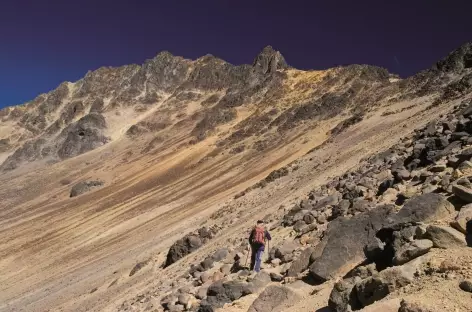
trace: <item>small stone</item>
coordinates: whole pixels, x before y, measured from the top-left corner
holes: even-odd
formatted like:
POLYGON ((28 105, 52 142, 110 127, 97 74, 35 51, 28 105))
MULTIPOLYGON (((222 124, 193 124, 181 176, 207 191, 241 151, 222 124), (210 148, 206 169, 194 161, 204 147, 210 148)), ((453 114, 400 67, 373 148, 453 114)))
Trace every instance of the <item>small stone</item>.
POLYGON ((460 282, 459 287, 464 291, 472 293, 472 281, 468 280, 463 280, 465 281, 460 282))
POLYGON ((222 266, 221 265, 220 272, 223 273, 225 276, 231 273, 231 268, 232 266, 228 264, 226 264, 222 266))
POLYGON ((307 244, 310 239, 310 236, 306 234, 305 234, 301 236, 299 240, 301 245, 304 246, 307 244))
POLYGON ((315 217, 310 213, 306 214, 303 218, 303 221, 307 224, 311 224, 315 221, 315 217))
POLYGON ((271 281, 275 282, 279 282, 283 281, 284 277, 280 274, 274 272, 270 273, 270 275, 271 281))
POLYGON ((445 272, 454 271, 460 270, 460 266, 459 266, 452 261, 447 259, 441 263, 441 264, 439 268, 440 270, 440 272, 445 273, 445 272))
POLYGON ((461 171, 463 174, 467 176, 472 175, 472 162, 468 161, 465 161, 460 164, 459 165, 457 169, 461 171))
POLYGON ((215 282, 220 280, 224 278, 224 274, 222 272, 218 271, 214 273, 212 277, 212 281, 215 282))
POLYGON ((188 294, 180 294, 178 297, 178 303, 184 305, 182 306, 187 306, 191 299, 191 296, 188 294))
POLYGON ((442 172, 446 170, 446 165, 444 164, 436 164, 429 168, 430 171, 433 172, 442 172))
POLYGON ((196 298, 202 300, 206 298, 207 296, 207 294, 208 286, 203 286, 198 289, 196 294, 196 298))
POLYGON ((463 175, 463 174, 460 170, 456 169, 455 169, 452 174, 452 178, 456 180, 462 177, 463 175))
POLYGON ((203 272, 200 277, 200 279, 202 283, 207 283, 205 282, 209 281, 210 277, 210 274, 207 272, 203 272))
POLYGON ((271 264, 274 266, 279 266, 282 261, 281 259, 277 258, 271 260, 271 264))
POLYGON ((386 203, 389 202, 394 202, 396 199, 398 195, 399 191, 394 188, 388 188, 383 194, 380 199, 380 202, 386 203))
POLYGON ((431 310, 420 306, 419 304, 410 302, 406 302, 403 298, 400 304, 400 309, 399 307, 398 312, 432 312, 431 310))
POLYGON ((434 185, 425 185, 422 189, 422 194, 426 194, 431 193, 437 190, 438 187, 434 185))
POLYGON ((320 214, 317 218, 317 222, 320 224, 323 224, 327 222, 327 219, 325 215, 324 214, 320 214))
POLYGON ((394 171, 393 174, 395 178, 401 181, 404 180, 409 180, 411 178, 410 173, 409 171, 404 168, 402 168, 394 171))

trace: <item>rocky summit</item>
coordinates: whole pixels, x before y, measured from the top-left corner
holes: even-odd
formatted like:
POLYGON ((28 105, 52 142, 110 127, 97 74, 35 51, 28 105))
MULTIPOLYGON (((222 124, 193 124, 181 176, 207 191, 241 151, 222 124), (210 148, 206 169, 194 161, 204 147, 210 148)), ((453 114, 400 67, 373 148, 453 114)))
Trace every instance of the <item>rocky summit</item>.
POLYGON ((472 251, 472 43, 467 43, 419 74, 404 79, 372 65, 351 65, 322 70, 299 70, 270 46, 263 49, 251 64, 235 66, 209 54, 193 61, 164 52, 140 65, 101 68, 74 82, 64 82, 54 90, 27 103, 0 110, 0 197, 0 230, 4 241, 0 246, 0 311, 358 311, 471 311, 472 251), (261 273, 249 271, 248 233, 258 219, 264 220, 273 239, 266 244, 261 273))

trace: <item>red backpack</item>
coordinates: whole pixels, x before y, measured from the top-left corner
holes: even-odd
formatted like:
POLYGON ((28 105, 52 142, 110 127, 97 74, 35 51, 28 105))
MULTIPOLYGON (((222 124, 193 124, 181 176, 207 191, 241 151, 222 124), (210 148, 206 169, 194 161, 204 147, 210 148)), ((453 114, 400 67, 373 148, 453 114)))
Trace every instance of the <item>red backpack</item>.
POLYGON ((253 243, 265 244, 265 231, 263 227, 256 226, 254 229, 253 243))

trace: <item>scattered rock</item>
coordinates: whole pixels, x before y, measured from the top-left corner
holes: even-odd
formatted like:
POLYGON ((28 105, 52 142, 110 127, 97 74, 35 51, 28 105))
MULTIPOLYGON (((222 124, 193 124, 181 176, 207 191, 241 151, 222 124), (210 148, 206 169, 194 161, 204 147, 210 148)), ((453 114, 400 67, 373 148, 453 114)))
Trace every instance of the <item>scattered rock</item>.
POLYGON ((224 259, 228 256, 228 250, 227 248, 224 248, 220 249, 213 254, 212 259, 216 262, 218 262, 224 259))
POLYGON ((223 273, 225 276, 231 273, 231 268, 232 266, 228 264, 224 264, 222 267, 221 265, 220 272, 223 273))
POLYGON ((454 207, 443 195, 434 193, 429 193, 413 197, 407 201, 397 214, 395 218, 397 222, 427 222, 439 220, 449 217, 455 210, 454 207))
POLYGON ((104 182, 99 180, 95 180, 97 181, 87 181, 81 182, 73 186, 70 193, 70 198, 78 196, 87 192, 89 192, 95 188, 99 187, 104 185, 104 182))
POLYGON ((283 281, 284 277, 280 274, 273 272, 271 272, 270 275, 271 281, 275 282, 279 282, 283 281))
POLYGON ((172 304, 167 306, 167 310, 170 312, 181 312, 185 310, 183 309, 185 309, 183 305, 179 304, 172 304))
POLYGON ((408 302, 403 299, 402 299, 400 303, 400 307, 398 310, 398 312, 433 312, 432 310, 422 307, 419 304, 415 303, 408 302))
POLYGON ((221 308, 225 303, 229 303, 242 297, 252 293, 252 291, 249 284, 244 282, 235 281, 231 281, 225 282, 219 281, 212 284, 208 289, 207 293, 207 297, 203 302, 202 300, 201 306, 209 306, 215 308, 221 308))
POLYGON ((445 164, 436 164, 429 168, 430 171, 433 172, 441 172, 445 171, 447 167, 446 166, 445 164))
POLYGON ((129 277, 133 276, 135 274, 144 267, 150 262, 150 259, 148 259, 148 260, 137 263, 130 272, 129 275, 129 277))
POLYGON ((426 232, 425 237, 429 239, 433 242, 433 246, 437 248, 445 248, 443 249, 458 247, 462 247, 467 246, 464 234, 452 228, 443 226, 433 225, 428 225, 426 232))
POLYGON ((468 280, 463 280, 465 281, 460 282, 459 287, 464 291, 472 293, 472 281, 468 280))
POLYGON ((290 241, 285 243, 281 246, 275 249, 275 257, 280 259, 283 262, 287 262, 292 261, 293 257, 293 252, 298 246, 294 241, 290 241))
POLYGON ((289 277, 294 277, 296 276, 307 269, 311 263, 310 261, 311 257, 315 250, 313 247, 308 247, 310 248, 305 249, 298 258, 298 259, 294 260, 287 273, 288 278, 289 277))
POLYGON ((433 246, 433 241, 426 239, 422 239, 420 240, 414 240, 412 243, 402 246, 400 250, 396 252, 393 261, 394 265, 401 265, 427 253, 433 246))
POLYGON ((452 189, 453 194, 468 203, 472 203, 472 189, 469 188, 458 184, 453 184, 452 189))
POLYGON ((282 311, 286 308, 291 305, 296 301, 299 300, 299 296, 294 293, 293 291, 286 287, 282 286, 270 286, 266 288, 252 304, 249 308, 247 312, 277 312, 282 311))
POLYGON ((206 272, 203 272, 200 277, 201 282, 204 283, 208 282, 210 279, 210 273, 206 272))
POLYGON ((310 213, 306 214, 303 218, 303 221, 307 224, 311 224, 315 221, 315 217, 310 213))
POLYGON ((472 204, 469 204, 462 207, 458 214, 453 222, 451 222, 451 226, 463 233, 467 235, 466 225, 469 220, 472 220, 472 204))

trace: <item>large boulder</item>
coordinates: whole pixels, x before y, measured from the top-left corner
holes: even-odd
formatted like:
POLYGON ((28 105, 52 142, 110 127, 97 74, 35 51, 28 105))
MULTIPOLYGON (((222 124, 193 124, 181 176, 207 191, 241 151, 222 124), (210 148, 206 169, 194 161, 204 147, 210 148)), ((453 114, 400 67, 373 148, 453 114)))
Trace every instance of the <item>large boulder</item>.
POLYGON ((277 312, 282 311, 293 304, 295 301, 299 300, 299 296, 297 294, 287 287, 281 286, 270 286, 266 288, 252 304, 249 308, 247 312, 277 312))
POLYGON ((193 235, 188 235, 183 238, 175 242, 170 248, 167 255, 166 262, 165 266, 168 266, 197 249, 202 246, 203 243, 199 236, 193 235))
POLYGON ((345 273, 361 262, 365 259, 364 251, 364 246, 374 239, 376 232, 384 226, 394 212, 394 205, 386 205, 378 207, 371 211, 360 214, 350 219, 338 218, 329 224, 326 234, 321 243, 323 249, 310 267, 310 273, 317 281, 325 281, 345 273))
POLYGON ((454 207, 443 195, 434 193, 429 193, 413 197, 407 201, 397 214, 395 218, 397 222, 429 222, 443 219, 448 217, 455 211, 454 207))
MULTIPOLYGON (((167 255, 165 266, 166 267, 170 265, 199 248, 214 236, 220 229, 218 226, 214 226, 210 227, 204 227, 200 228, 194 232, 188 234, 181 239, 177 240, 170 248, 167 255)), ((227 250, 221 249, 216 252, 212 257, 208 257, 198 266, 194 266, 194 271, 202 271, 206 269, 211 268, 216 260, 227 256, 227 250)))

